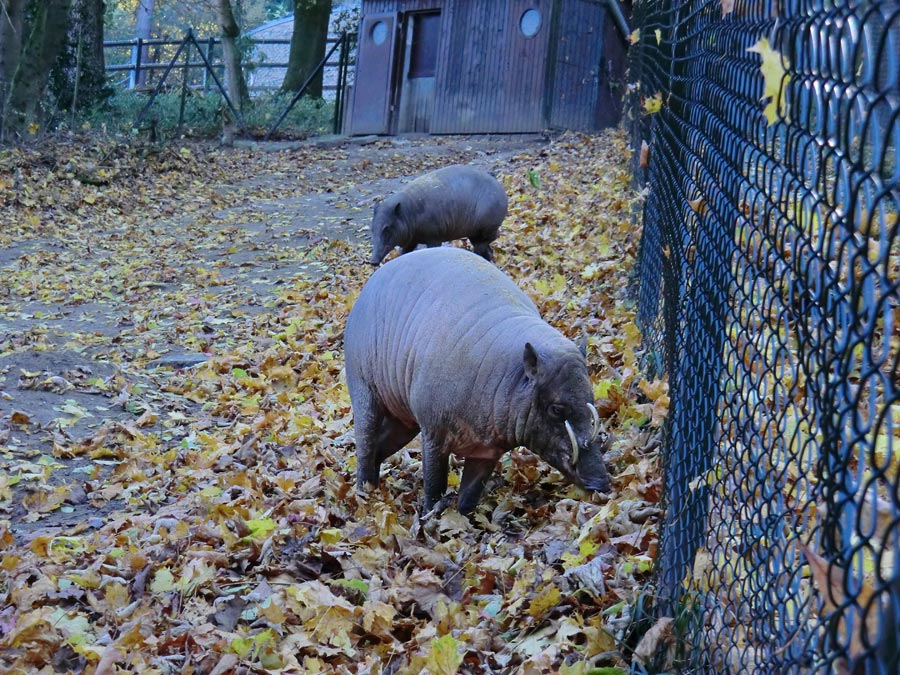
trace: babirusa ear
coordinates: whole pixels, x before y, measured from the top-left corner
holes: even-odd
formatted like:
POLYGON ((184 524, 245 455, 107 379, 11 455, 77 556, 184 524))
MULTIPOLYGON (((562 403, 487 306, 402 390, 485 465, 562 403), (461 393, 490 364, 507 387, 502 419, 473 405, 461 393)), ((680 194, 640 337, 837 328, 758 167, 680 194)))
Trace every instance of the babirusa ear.
POLYGON ((523 356, 524 370, 527 377, 533 379, 537 376, 539 365, 539 358, 537 353, 531 343, 526 343, 523 356))
POLYGON ((586 357, 587 351, 588 340, 586 332, 582 332, 580 339, 576 343, 577 346, 582 355, 586 357))
POLYGON ((401 204, 398 200, 398 202, 395 206, 393 211, 395 216, 399 217, 401 212, 401 204))

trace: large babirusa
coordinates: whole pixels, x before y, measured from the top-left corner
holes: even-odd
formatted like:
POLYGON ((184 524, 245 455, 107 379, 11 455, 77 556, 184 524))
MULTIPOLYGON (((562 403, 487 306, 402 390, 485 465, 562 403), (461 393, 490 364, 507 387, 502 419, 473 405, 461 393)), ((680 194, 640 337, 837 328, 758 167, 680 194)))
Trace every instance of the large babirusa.
POLYGON ((357 484, 360 489, 378 484, 381 463, 422 432, 425 510, 430 511, 446 492, 449 460, 450 453, 466 458, 458 498, 459 512, 473 511, 499 458, 513 447, 526 446, 573 482, 589 490, 610 491, 610 482, 599 448, 600 417, 593 405, 592 390, 584 355, 576 345, 543 320, 533 302, 503 273, 478 256, 461 249, 447 247, 416 251, 392 260, 375 272, 365 285, 348 317, 345 334, 346 375, 353 411, 357 458, 357 484))
POLYGON ((498 230, 507 213, 508 200, 503 188, 497 180, 483 171, 465 165, 452 165, 425 174, 415 179, 376 206, 371 228, 373 249, 370 262, 376 265, 398 245, 404 254, 411 251, 421 244, 435 247, 446 241, 468 237, 475 252, 489 261, 493 259, 490 244, 497 238, 498 230))

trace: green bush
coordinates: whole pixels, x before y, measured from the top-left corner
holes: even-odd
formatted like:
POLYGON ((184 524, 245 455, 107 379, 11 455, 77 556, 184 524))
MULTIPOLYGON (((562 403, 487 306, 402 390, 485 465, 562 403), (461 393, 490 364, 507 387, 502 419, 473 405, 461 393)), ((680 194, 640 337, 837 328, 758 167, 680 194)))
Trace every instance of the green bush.
MULTIPOLYGON (((279 127, 276 133, 278 137, 304 136, 331 133, 333 126, 334 104, 321 99, 305 97, 298 101, 279 127)), ((244 115, 245 122, 251 133, 265 134, 286 108, 294 94, 271 93, 253 96, 249 109, 244 115)))
MULTIPOLYGON (((205 92, 193 89, 187 91, 182 122, 179 126, 181 99, 181 89, 173 89, 159 94, 148 109, 140 124, 140 131, 147 131, 154 125, 159 138, 168 138, 179 136, 212 138, 221 134, 226 124, 231 123, 238 137, 242 135, 234 123, 233 115, 219 92, 205 92)), ((131 133, 139 114, 150 99, 149 92, 119 91, 114 94, 103 107, 80 116, 79 125, 85 128, 102 129, 114 134, 131 133)), ((334 105, 321 99, 305 98, 298 102, 278 128, 276 138, 294 138, 332 132, 334 105)), ((293 95, 274 93, 254 96, 243 114, 246 127, 245 134, 254 137, 262 137, 288 105, 293 95)))

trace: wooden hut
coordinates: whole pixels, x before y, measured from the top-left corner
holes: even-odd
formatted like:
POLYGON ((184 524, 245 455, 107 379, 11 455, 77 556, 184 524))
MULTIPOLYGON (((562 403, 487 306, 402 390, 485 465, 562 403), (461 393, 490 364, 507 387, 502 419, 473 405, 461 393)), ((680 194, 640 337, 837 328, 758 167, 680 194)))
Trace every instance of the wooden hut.
POLYGON ((620 117, 627 29, 618 0, 362 0, 362 17, 349 131, 353 134, 391 134, 408 132, 451 133, 528 133, 550 128, 596 130, 616 123, 620 117))

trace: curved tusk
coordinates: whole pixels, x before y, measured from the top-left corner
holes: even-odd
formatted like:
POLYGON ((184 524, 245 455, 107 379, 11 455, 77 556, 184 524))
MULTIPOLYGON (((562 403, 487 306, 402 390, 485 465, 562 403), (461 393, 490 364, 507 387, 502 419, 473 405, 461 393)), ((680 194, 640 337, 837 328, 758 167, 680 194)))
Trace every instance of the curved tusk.
POLYGON ((577 465, 579 456, 578 445, 575 434, 570 423, 567 419, 565 422, 565 427, 569 436, 572 447, 572 461, 573 465, 577 465))
POLYGON ((599 434, 601 430, 601 424, 600 420, 599 413, 594 405, 590 403, 586 403, 591 413, 592 419, 591 428, 592 426, 592 441, 596 439, 599 434))

